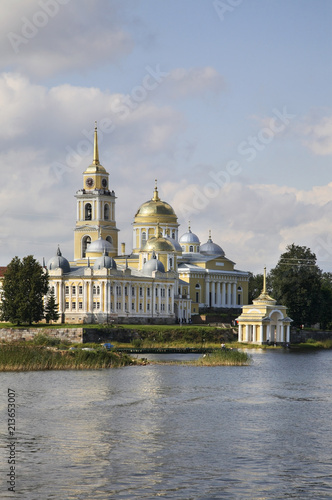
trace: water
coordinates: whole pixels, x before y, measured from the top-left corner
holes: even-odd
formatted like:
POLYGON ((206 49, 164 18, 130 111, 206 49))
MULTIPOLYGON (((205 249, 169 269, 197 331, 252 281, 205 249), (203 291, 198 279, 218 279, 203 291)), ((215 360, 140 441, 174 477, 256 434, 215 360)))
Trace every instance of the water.
POLYGON ((0 400, 1 459, 0 498, 36 500, 121 499, 151 499, 155 498, 178 499, 332 499, 331 419, 332 401, 332 350, 307 353, 254 351, 254 365, 247 367, 203 367, 152 365, 112 370, 8 373, 0 374, 1 395, 0 400), (6 410, 8 386, 17 391, 17 440, 16 493, 8 492, 6 483, 7 463, 7 419, 6 410))

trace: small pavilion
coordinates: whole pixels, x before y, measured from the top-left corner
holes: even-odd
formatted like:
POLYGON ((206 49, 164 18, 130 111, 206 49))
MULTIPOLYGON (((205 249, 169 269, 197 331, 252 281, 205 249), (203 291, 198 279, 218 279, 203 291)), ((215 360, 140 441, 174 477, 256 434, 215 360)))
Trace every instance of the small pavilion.
POLYGON ((276 304, 277 301, 268 295, 266 289, 266 268, 264 268, 263 289, 261 293, 257 299, 253 300, 253 304, 243 306, 241 315, 237 318, 238 326, 238 342, 258 344, 272 343, 277 344, 290 342, 290 326, 292 319, 287 316, 286 306, 276 304))

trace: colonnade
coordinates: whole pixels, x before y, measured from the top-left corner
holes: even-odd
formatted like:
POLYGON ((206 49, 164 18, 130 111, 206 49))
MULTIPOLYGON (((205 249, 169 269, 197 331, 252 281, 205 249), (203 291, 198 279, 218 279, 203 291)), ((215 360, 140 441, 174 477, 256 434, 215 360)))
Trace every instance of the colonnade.
POLYGON ((274 324, 269 323, 265 324, 262 323, 244 324, 239 323, 238 328, 238 342, 254 343, 261 344, 268 341, 272 343, 290 343, 290 323, 284 323, 280 321, 280 323, 274 324))
POLYGON ((234 282, 206 281, 206 304, 210 307, 239 307, 242 303, 242 288, 240 294, 241 292, 240 304, 238 304, 237 295, 237 283, 234 282))

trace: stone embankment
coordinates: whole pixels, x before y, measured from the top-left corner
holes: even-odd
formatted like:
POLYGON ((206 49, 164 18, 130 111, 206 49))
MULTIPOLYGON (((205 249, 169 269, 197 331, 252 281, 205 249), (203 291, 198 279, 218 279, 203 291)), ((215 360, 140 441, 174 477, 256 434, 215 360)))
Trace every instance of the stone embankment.
POLYGON ((55 329, 46 327, 44 328, 0 328, 0 341, 20 341, 24 340, 28 341, 33 340, 36 335, 43 335, 56 338, 62 340, 73 342, 83 342, 83 328, 59 328, 55 329))

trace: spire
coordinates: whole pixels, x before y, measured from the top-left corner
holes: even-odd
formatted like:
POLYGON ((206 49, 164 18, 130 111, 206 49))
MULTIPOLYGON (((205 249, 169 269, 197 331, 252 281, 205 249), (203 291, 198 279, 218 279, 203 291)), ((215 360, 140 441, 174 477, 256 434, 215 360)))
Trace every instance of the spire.
POLYGON ((266 267, 264 267, 263 282, 263 288, 262 293, 265 294, 266 294, 266 267))
POLYGON ((211 229, 209 229, 209 241, 212 241, 211 233, 211 229))
POLYGON ((97 121, 95 121, 94 139, 94 151, 93 164, 95 165, 99 165, 99 158, 98 145, 97 128, 97 121))
POLYGON ((157 179, 155 179, 155 183, 154 194, 152 200, 155 201, 160 201, 160 199, 158 195, 157 183, 157 179))
POLYGON ((188 232, 192 232, 191 231, 190 219, 188 222, 188 232))

